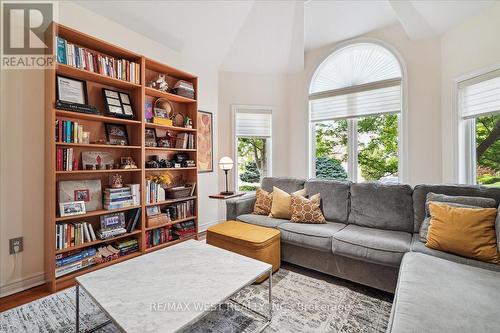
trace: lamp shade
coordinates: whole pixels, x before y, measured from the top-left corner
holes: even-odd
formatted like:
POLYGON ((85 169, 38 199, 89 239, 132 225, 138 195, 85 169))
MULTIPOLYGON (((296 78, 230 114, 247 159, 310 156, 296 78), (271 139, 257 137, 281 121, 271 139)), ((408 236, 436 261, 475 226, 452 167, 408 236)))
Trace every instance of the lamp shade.
POLYGON ((220 169, 225 170, 230 170, 232 169, 234 164, 232 159, 230 157, 224 156, 219 161, 219 165, 220 169))

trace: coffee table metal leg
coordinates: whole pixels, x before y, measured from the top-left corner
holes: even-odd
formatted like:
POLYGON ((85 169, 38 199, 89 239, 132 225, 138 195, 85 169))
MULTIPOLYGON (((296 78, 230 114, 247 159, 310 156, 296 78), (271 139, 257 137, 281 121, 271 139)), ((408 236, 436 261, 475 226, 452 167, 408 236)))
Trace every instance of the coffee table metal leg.
POLYGON ((79 284, 77 283, 75 288, 76 292, 76 312, 75 310, 76 316, 76 321, 75 319, 76 325, 76 333, 79 333, 80 330, 79 325, 79 284))
POLYGON ((268 292, 269 313, 268 321, 269 323, 272 319, 272 310, 273 306, 272 301, 272 267, 269 271, 268 286, 269 289, 268 292))

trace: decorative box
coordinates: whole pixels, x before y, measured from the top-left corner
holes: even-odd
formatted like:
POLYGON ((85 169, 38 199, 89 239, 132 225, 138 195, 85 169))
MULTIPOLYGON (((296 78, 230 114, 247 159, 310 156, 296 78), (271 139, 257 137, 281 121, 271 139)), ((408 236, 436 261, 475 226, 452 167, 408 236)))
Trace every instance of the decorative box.
POLYGON ((153 118, 153 123, 162 125, 171 126, 172 126, 173 122, 171 119, 156 117, 153 118))
POLYGON ((167 216, 167 214, 162 213, 156 215, 147 217, 146 220, 146 227, 148 228, 153 227, 164 224, 169 222, 169 220, 167 216))

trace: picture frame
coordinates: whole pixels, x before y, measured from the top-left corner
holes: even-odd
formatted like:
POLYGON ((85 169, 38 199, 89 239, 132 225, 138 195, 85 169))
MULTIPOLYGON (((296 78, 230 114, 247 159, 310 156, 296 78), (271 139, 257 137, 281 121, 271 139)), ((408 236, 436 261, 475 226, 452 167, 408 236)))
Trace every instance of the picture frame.
POLYGON ((148 217, 160 214, 161 212, 160 207, 159 205, 155 205, 153 206, 147 206, 146 209, 146 216, 148 217))
POLYGON ((125 228, 125 213, 123 212, 120 212, 116 213, 108 214, 100 216, 100 220, 101 230, 109 230, 119 228, 125 228))
POLYGON ((174 105, 168 100, 164 98, 159 98, 155 101, 153 109, 153 116, 159 118, 167 119, 171 119, 174 113, 174 105))
POLYGON ((59 204, 70 202, 75 202, 80 201, 84 203, 86 212, 102 209, 102 188, 100 179, 89 179, 87 180, 63 180, 58 182, 58 196, 59 204))
POLYGON ((213 114, 210 112, 198 110, 197 123, 197 133, 198 155, 198 173, 202 173, 213 172, 213 114))
POLYGON ((104 102, 106 109, 106 115, 121 118, 131 119, 135 118, 135 114, 132 107, 131 102, 131 96, 127 93, 118 91, 106 88, 102 88, 104 102))
POLYGON ((105 123, 106 139, 109 145, 115 145, 128 146, 129 144, 128 135, 126 126, 122 124, 117 124, 105 123))
POLYGON ((87 86, 86 81, 81 80, 67 77, 60 75, 56 75, 56 98, 58 102, 62 102, 72 104, 87 105, 88 100, 87 91, 87 86))
POLYGON ((157 141, 156 130, 151 128, 146 128, 145 131, 145 146, 148 147, 157 147, 157 141))
POLYGON ((83 215, 86 214, 86 210, 85 203, 84 201, 74 201, 70 202, 64 202, 59 204, 60 212, 60 216, 63 217, 79 215, 83 215))

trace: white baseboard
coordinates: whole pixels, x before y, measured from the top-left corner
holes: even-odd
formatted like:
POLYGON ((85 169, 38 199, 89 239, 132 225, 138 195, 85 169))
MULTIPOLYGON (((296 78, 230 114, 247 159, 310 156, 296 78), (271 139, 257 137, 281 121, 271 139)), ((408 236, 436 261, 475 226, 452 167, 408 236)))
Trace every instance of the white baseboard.
POLYGON ((0 287, 0 297, 3 297, 35 287, 41 285, 45 283, 45 273, 39 273, 26 278, 20 278, 15 280, 0 287))
POLYGON ((217 224, 221 222, 221 220, 215 220, 217 221, 213 221, 198 225, 198 232, 203 232, 207 230, 210 226, 217 224))

